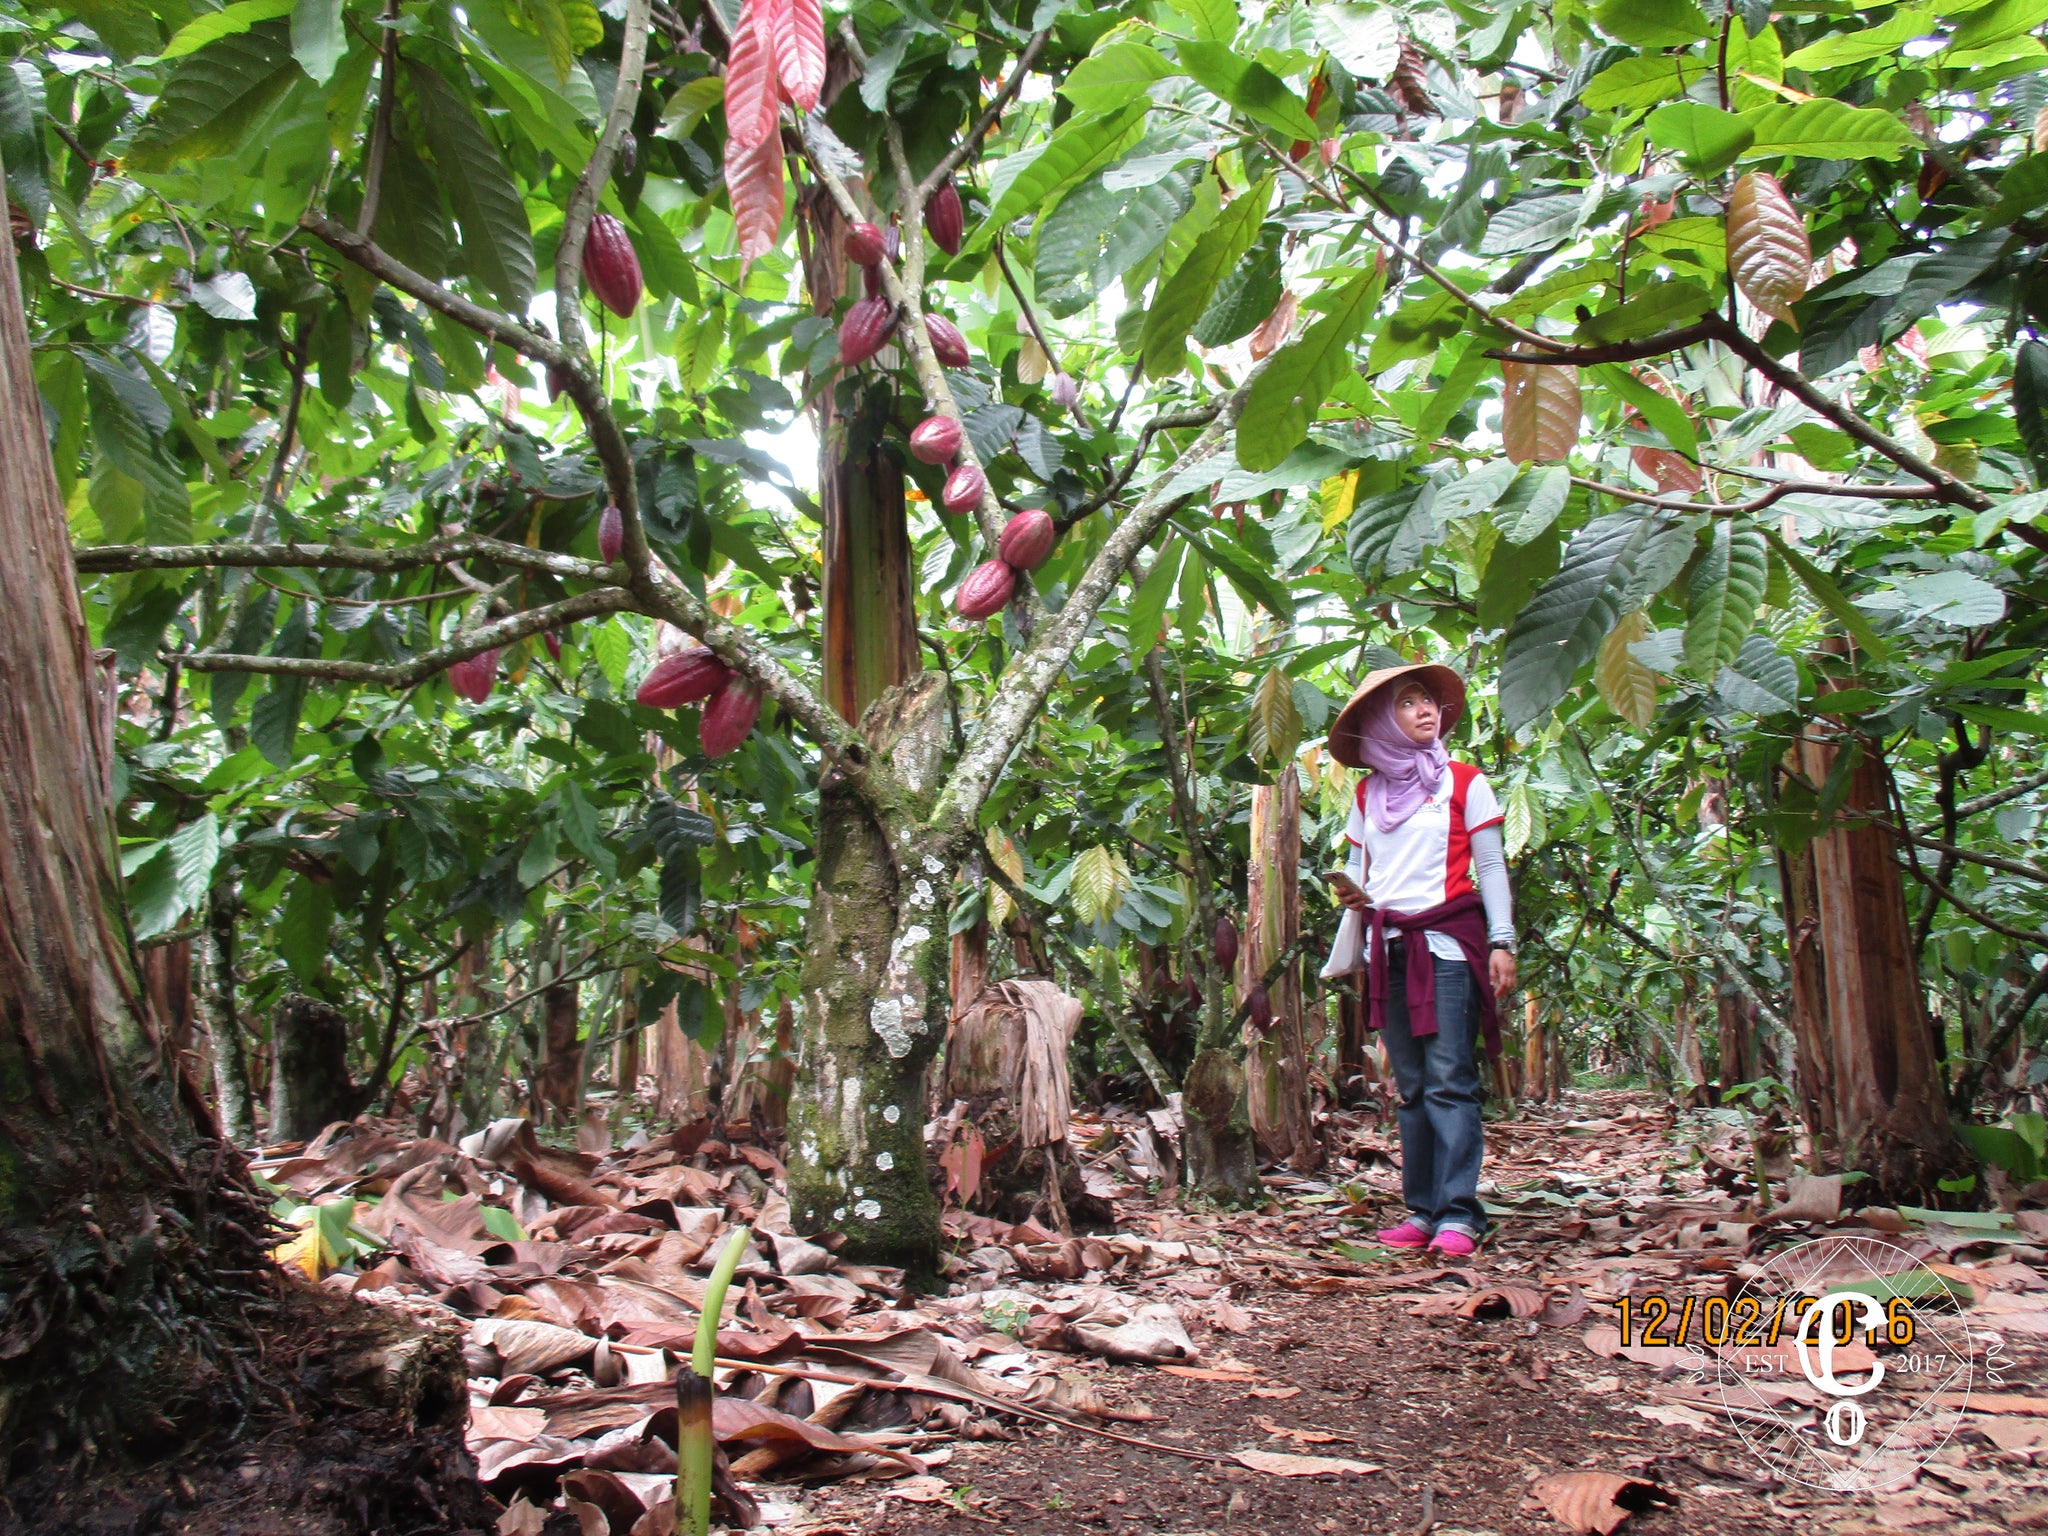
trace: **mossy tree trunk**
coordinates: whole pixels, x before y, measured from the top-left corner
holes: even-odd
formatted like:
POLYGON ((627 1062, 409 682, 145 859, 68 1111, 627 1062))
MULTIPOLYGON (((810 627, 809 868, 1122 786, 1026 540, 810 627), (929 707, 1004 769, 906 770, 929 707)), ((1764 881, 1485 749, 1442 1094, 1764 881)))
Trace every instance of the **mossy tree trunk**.
POLYGON ((221 1218, 252 1221, 248 1206, 213 1188, 218 1143, 208 1110, 185 1090, 137 976, 115 851, 111 678, 95 663, 76 591, 68 533, 33 376, 11 241, 0 241, 0 548, 0 599, 8 620, 0 626, 0 1293, 6 1297, 0 1328, 0 1469, 44 1453, 119 1452, 138 1437, 171 1437, 189 1413, 222 1394, 220 1371, 233 1369, 219 1333, 256 1300, 232 1274, 264 1269, 245 1241, 237 1249, 221 1218))
MULTIPOLYGON (((949 1016, 947 910, 962 850, 891 833, 865 801, 829 775, 821 796, 821 832, 801 980, 800 1048, 789 1135, 789 1199, 799 1232, 840 1231, 847 1238, 840 1254, 859 1262, 902 1265, 918 1280, 929 1280, 938 1250, 938 1211, 925 1170, 924 1127, 928 1069, 944 1039, 949 1016)), ((880 699, 863 720, 863 731, 914 796, 926 801, 937 789, 947 741, 944 678, 932 672, 880 699)), ((918 820, 923 804, 897 808, 899 827, 918 820)))

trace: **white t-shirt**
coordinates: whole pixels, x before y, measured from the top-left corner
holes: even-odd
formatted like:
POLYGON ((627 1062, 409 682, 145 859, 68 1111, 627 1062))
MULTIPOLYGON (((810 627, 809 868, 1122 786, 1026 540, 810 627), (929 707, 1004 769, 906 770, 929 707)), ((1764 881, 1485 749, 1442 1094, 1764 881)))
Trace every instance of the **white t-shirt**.
MULTIPOLYGON (((1346 870, 1362 885, 1373 907, 1411 915, 1472 891, 1470 833, 1504 821, 1504 810, 1484 774, 1474 765, 1452 761, 1436 791, 1392 832, 1380 832, 1365 810, 1365 780, 1360 781, 1345 832, 1351 849, 1346 870)), ((1361 966, 1365 931, 1364 915, 1347 909, 1323 977, 1342 975, 1361 966)), ((1424 935, 1433 955, 1455 960, 1464 956, 1455 938, 1431 930, 1424 935)))

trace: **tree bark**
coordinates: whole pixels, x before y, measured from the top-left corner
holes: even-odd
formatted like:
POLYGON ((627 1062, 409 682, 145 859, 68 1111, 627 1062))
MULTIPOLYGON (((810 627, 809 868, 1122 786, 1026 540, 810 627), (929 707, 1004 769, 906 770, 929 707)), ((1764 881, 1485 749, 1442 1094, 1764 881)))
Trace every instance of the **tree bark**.
POLYGON ((1718 1023, 1719 1089, 1724 1100, 1737 1084, 1754 1081, 1759 1075, 1755 1044, 1755 1011, 1753 1002, 1745 991, 1724 981, 1716 987, 1718 1023))
MULTIPOLYGON (((1888 816, 1889 799, 1881 762, 1867 754, 1847 775, 1841 821, 1813 841, 1816 932, 1825 979, 1826 1017, 1833 1061, 1832 1110, 1845 1164, 1871 1173, 1877 1199, 1924 1201, 1932 1197, 1936 1180, 1959 1172, 1968 1161, 1950 1126, 1945 1087, 1934 1055, 1892 832, 1857 815, 1888 816)), ((1828 781, 1840 746, 1810 725, 1796 743, 1801 770, 1816 785, 1828 781)))
POLYGON ((112 797, 114 750, 110 682, 94 661, 70 563, 70 538, 48 451, 10 240, 0 241, 0 549, 0 792, 0 1294, 7 1299, 0 1325, 0 1467, 27 1441, 66 1457, 77 1445, 119 1453, 140 1433, 163 1438, 199 1412, 245 1394, 233 1352, 246 1344, 266 1264, 227 1224, 260 1221, 205 1108, 186 1095, 137 976, 118 867, 112 797))
MULTIPOLYGON (((793 1099, 788 1168, 792 1217, 798 1232, 843 1231, 843 1258, 902 1266, 921 1282, 934 1276, 939 1246, 938 1211, 923 1166, 928 1067, 945 1037, 951 1009, 947 989, 950 948, 944 931, 949 894, 964 848, 913 848, 898 856, 872 810, 842 781, 828 774, 821 790, 821 828, 801 979, 801 1054, 793 1099)), ((903 808, 913 818, 936 792, 948 739, 944 676, 931 672, 875 703, 862 722, 873 752, 888 756, 919 805, 903 808)))
MULTIPOLYGON (((1304 1172, 1319 1167, 1324 1153, 1312 1122, 1298 965, 1291 964, 1268 992, 1274 1021, 1263 1037, 1248 1024, 1244 1030, 1249 1117, 1261 1152, 1304 1172)), ((1282 769, 1276 785, 1255 785, 1252 794, 1246 931, 1239 956, 1239 1001, 1278 956, 1295 944, 1300 934, 1300 799, 1298 774, 1291 764, 1282 769)))
POLYGON ((571 1123, 580 1109, 584 1049, 580 1036, 580 989, 576 983, 551 985, 542 993, 543 1038, 543 1061, 539 1083, 541 1103, 557 1123, 571 1123))
POLYGON ((256 1133, 245 1040, 239 1017, 235 968, 236 898, 233 886, 224 881, 214 887, 208 898, 205 963, 207 972, 206 1017, 212 1048, 216 1109, 223 1137, 238 1146, 251 1145, 256 1133))
POLYGON ((1550 1097, 1549 1091, 1547 1026, 1544 1021, 1539 999, 1532 994, 1524 998, 1524 1043, 1522 1092, 1527 1099, 1545 1101, 1550 1097))
POLYGON ((352 1120, 360 1111, 367 1097, 350 1076, 348 1060, 348 1018, 337 1009, 311 996, 293 995, 284 999, 273 1014, 272 1031, 275 1055, 270 1110, 270 1137, 278 1141, 310 1141, 332 1122, 352 1120))
POLYGON ((1789 1021, 1794 1042, 1795 1087, 1805 1124, 1815 1146, 1832 1152, 1840 1148, 1834 1113, 1833 1038, 1828 1022, 1826 976, 1819 939, 1819 902, 1814 851, 1810 844, 1793 853, 1781 846, 1778 853, 1785 924, 1788 939, 1791 1003, 1789 1021))

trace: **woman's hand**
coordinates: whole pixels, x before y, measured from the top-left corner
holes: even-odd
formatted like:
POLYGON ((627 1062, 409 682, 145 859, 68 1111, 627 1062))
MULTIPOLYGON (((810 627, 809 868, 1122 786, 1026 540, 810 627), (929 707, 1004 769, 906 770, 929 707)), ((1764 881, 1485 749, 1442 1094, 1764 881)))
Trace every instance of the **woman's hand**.
POLYGON ((1362 913, 1372 910, 1370 903, 1364 892, 1355 886, 1338 884, 1334 887, 1340 904, 1347 910, 1362 913))
POLYGON ((1516 957, 1507 950, 1496 949, 1491 952, 1489 963, 1490 979, 1497 998, 1505 997, 1517 984, 1517 968, 1516 957))

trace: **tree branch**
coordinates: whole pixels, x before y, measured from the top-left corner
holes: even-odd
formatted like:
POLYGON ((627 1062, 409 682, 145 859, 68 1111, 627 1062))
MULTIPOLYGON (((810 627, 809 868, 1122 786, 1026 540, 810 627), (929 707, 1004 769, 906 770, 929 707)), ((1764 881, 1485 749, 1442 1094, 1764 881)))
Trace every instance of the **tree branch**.
POLYGON ((618 69, 610 110, 601 134, 568 199, 555 264, 557 327, 564 349, 577 369, 590 372, 591 363, 581 317, 581 261, 589 226, 596 212, 616 155, 637 106, 645 68, 650 0, 628 0, 618 69))
POLYGON ((306 568, 396 572, 438 566, 462 559, 479 558, 568 578, 614 583, 620 571, 615 567, 475 534, 458 534, 390 550, 331 544, 224 544, 177 546, 118 545, 81 547, 74 552, 75 565, 84 574, 161 569, 212 568, 306 568))
POLYGON ((388 0, 378 21, 384 32, 380 54, 379 95, 364 172, 362 200, 355 225, 356 233, 368 239, 375 223, 381 199, 381 188, 392 133, 397 91, 398 35, 395 24, 399 19, 399 0, 388 0))
MULTIPOLYGON (((2007 803, 2048 785, 2048 771, 2043 771, 1996 790, 1960 803, 1956 808, 1956 816, 1961 820, 2007 803)), ((1921 831, 1925 835, 1932 833, 1933 828, 1926 828, 1921 831)))
POLYGON ((315 657, 291 657, 210 652, 181 653, 177 658, 186 669, 201 672, 236 672, 291 675, 320 679, 382 684, 400 688, 411 687, 442 672, 455 663, 576 620, 628 610, 634 606, 631 594, 615 586, 587 592, 465 631, 448 644, 423 652, 408 663, 384 664, 315 657))
POLYGON ((931 817, 934 828, 956 832, 970 826, 1006 762, 1042 709, 1051 688, 1112 591, 1137 556, 1184 498, 1166 493, 1180 473, 1217 455, 1230 435, 1253 384, 1271 360, 1257 366, 1220 405, 1215 419, 1111 532, 1057 614, 1051 616, 1027 647, 1012 658, 996 682, 995 702, 959 761, 931 817))
MULTIPOLYGON (((920 211, 938 188, 971 154, 975 153, 1004 110, 1020 90, 1025 78, 1050 36, 1050 29, 1034 33, 1014 65, 1010 76, 969 130, 942 159, 916 190, 914 201, 920 211)), ((864 71, 867 60, 861 56, 859 61, 864 71)))
POLYGON ((1790 481, 1775 482, 1759 495, 1744 501, 1732 503, 1705 502, 1668 498, 1592 478, 1571 476, 1571 484, 1630 503, 1678 513, 1695 513, 1718 517, 1730 517, 1757 512, 1792 494, 1884 499, 1927 500, 1930 487, 1892 484, 1874 486, 1849 483, 1790 481))
POLYGON ((1114 476, 1102 492, 1077 506, 1071 514, 1056 520, 1056 527, 1062 532, 1111 501, 1127 486, 1149 448, 1152 437, 1162 431, 1206 425, 1215 418, 1219 407, 1213 405, 1177 412, 1163 413, 1155 417, 1141 430, 1139 441, 1122 471, 1114 476))
POLYGON ((1661 356, 1711 338, 1712 332, 1707 321, 1632 341, 1594 346, 1566 346, 1561 350, 1530 352, 1501 349, 1488 350, 1484 355, 1490 359, 1513 363, 1557 366, 1628 362, 1661 356))

